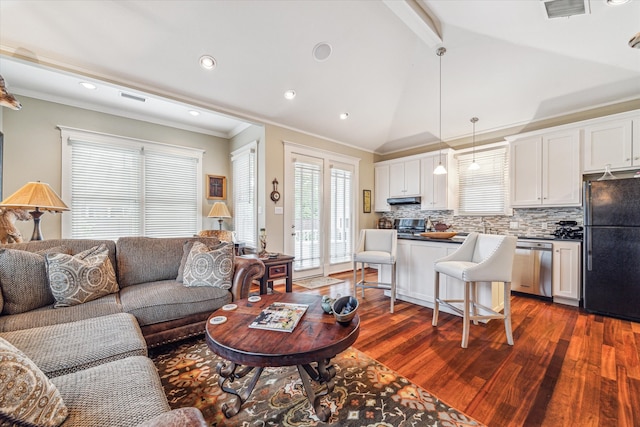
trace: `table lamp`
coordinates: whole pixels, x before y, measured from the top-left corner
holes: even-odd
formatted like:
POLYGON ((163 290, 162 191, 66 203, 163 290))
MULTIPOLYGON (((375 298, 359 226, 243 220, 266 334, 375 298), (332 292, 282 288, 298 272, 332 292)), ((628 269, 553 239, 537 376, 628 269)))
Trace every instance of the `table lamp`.
POLYGON ((40 217, 45 211, 60 212, 70 210, 67 206, 49 185, 39 182, 29 182, 13 194, 0 203, 0 207, 32 210, 30 213, 34 221, 34 229, 31 240, 44 240, 40 228, 40 217))
POLYGON ((223 218, 231 218, 228 208, 224 202, 216 202, 212 207, 207 217, 218 218, 219 226, 220 231, 222 227, 223 218))

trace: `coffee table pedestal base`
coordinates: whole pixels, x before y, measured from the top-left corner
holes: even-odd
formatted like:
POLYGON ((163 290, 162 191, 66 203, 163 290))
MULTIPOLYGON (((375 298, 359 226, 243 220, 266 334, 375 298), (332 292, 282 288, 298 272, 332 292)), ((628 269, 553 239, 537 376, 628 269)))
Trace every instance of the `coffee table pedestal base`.
MULTIPOLYGON (((218 383, 219 387, 225 392, 237 396, 233 404, 229 405, 225 403, 222 407, 223 412, 228 419, 235 416, 240 410, 243 403, 248 399, 256 385, 264 369, 263 367, 253 367, 240 365, 232 362, 219 362, 216 369, 219 376, 218 383), (231 383, 236 379, 243 378, 255 369, 255 371, 248 386, 243 393, 239 393, 234 389, 225 385, 226 382, 231 383)), ((320 403, 321 397, 333 392, 334 386, 334 379, 336 371, 333 365, 330 365, 330 359, 324 359, 315 363, 318 366, 314 368, 311 364, 296 365, 308 399, 315 411, 316 415, 321 421, 326 422, 329 418, 331 414, 331 410, 320 403), (311 382, 312 380, 322 385, 326 385, 326 388, 317 393, 313 389, 311 382)))

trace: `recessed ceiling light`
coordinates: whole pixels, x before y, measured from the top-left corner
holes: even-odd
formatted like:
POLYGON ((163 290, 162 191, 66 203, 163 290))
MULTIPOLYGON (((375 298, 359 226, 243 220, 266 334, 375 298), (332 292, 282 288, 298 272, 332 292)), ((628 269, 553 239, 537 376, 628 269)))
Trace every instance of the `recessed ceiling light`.
POLYGON ((605 0, 606 4, 612 6, 616 6, 624 4, 629 2, 629 0, 605 0))
POLYGON ((285 99, 291 100, 295 98, 296 96, 296 92, 293 90, 288 90, 284 92, 284 95, 285 99))
POLYGON ((199 116, 200 114, 200 112, 193 110, 189 110, 189 114, 195 117, 195 116, 199 116))
POLYGON ((339 115, 339 117, 341 120, 345 120, 349 117, 349 113, 348 112, 344 112, 339 115))
POLYGON ((87 82, 80 82, 79 84, 83 87, 90 90, 96 90, 97 88, 97 86, 91 83, 87 82))
POLYGON ((200 57, 199 62, 201 67, 207 70, 213 70, 216 66, 217 64, 215 58, 209 55, 204 55, 200 57))

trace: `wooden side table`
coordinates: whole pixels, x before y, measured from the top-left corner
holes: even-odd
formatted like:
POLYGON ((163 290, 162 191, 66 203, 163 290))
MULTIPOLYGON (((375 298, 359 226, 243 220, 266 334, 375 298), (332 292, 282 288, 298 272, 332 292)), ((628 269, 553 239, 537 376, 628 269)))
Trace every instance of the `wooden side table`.
POLYGON ((286 282, 285 287, 286 292, 292 292, 292 263, 295 257, 283 254, 278 254, 278 256, 273 258, 260 258, 255 254, 243 255, 243 257, 258 258, 265 264, 265 274, 260 279, 260 294, 267 294, 268 292, 269 283, 272 283, 276 280, 285 279, 286 282))

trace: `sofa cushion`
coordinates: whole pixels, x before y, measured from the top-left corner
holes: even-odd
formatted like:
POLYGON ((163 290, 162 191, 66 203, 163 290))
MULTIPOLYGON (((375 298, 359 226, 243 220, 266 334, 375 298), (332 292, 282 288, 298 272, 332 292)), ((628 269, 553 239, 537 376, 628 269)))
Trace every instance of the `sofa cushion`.
POLYGON ((108 248, 103 244, 73 255, 61 254, 49 254, 45 256, 49 282, 55 301, 54 307, 66 307, 80 304, 118 291, 118 286, 116 281, 114 269, 108 256, 108 248))
POLYGON ((170 410, 155 366, 149 358, 141 356, 132 356, 93 367, 69 374, 50 379, 57 387, 69 411, 68 419, 61 425, 65 427, 76 426, 107 426, 132 427, 170 410))
POLYGON ((186 287, 181 283, 174 280, 167 280, 140 284, 124 288, 120 292, 120 300, 124 311, 135 316, 140 326, 144 326, 182 318, 192 314, 207 312, 211 312, 231 302, 232 296, 228 290, 210 287, 186 287))
POLYGON ((50 378, 131 356, 138 355, 147 356, 147 348, 145 340, 134 316, 126 313, 119 313, 85 320, 35 328, 19 331, 0 333, 0 337, 10 342, 28 357, 50 378))
POLYGON ((112 314, 119 313, 123 311, 119 301, 118 294, 111 294, 101 298, 82 304, 70 307, 55 308, 51 305, 28 312, 12 315, 4 315, 0 316, 0 332, 5 332, 70 322, 112 314))
POLYGON ((4 302, 2 310, 2 314, 16 314, 21 313, 52 304, 54 299, 48 284, 45 263, 45 254, 70 253, 70 249, 65 246, 56 246, 36 252, 4 248, 0 250, 0 281, 4 302))
POLYGON ((199 242, 194 242, 186 262, 184 272, 183 283, 187 286, 209 286, 218 287, 224 289, 230 289, 232 285, 234 266, 234 247, 232 243, 221 243, 217 248, 210 248, 199 242))
POLYGON ((44 426, 58 426, 64 421, 68 413, 67 408, 57 388, 35 364, 19 350, 6 340, 0 338, 0 420, 2 425, 11 425, 15 423, 19 425, 44 426))

